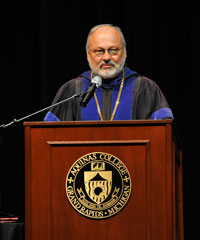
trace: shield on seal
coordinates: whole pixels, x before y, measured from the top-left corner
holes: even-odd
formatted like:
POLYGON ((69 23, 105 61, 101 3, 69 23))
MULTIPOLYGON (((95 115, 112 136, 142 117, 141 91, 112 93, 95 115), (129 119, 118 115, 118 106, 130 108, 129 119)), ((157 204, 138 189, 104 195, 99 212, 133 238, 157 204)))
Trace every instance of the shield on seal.
POLYGON ((85 189, 88 195, 95 203, 99 204, 103 202, 109 195, 111 191, 112 185, 112 171, 85 171, 84 174, 84 181, 85 189))

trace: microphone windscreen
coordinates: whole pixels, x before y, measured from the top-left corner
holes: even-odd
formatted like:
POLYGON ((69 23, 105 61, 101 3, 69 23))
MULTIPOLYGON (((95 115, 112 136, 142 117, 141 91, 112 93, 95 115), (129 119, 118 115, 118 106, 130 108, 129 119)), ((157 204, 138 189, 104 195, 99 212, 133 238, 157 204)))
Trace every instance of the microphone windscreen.
POLYGON ((95 83, 97 87, 97 88, 101 86, 102 85, 102 81, 101 77, 97 76, 95 76, 91 81, 91 83, 95 83))

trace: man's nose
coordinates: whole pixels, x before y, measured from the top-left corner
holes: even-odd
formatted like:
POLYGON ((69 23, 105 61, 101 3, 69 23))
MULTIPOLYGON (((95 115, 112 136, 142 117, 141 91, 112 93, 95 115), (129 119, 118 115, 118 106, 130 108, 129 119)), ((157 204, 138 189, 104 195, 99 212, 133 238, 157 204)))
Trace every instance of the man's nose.
POLYGON ((107 61, 111 60, 111 56, 108 51, 105 51, 104 55, 103 53, 103 60, 106 61, 107 61))

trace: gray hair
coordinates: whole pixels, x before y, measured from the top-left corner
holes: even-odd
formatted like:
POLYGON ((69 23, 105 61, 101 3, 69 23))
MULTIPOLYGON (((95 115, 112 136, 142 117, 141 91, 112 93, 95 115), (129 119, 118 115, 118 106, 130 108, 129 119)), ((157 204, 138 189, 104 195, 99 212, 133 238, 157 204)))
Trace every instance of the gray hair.
POLYGON ((121 36, 124 49, 125 53, 126 51, 126 42, 123 34, 120 28, 111 24, 99 24, 101 25, 97 25, 92 28, 91 29, 88 35, 86 43, 86 52, 87 52, 89 45, 89 39, 92 33, 93 33, 100 28, 105 26, 109 26, 114 28, 119 32, 121 36))

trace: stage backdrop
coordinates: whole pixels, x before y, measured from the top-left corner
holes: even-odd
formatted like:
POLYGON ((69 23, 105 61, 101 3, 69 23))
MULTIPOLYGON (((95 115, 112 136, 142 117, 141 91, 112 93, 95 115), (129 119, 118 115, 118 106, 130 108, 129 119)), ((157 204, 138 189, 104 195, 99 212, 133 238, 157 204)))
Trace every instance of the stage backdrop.
MULTIPOLYGON (((1 3, 0 13, 1 21, 1 60, 0 64, 1 68, 0 75, 1 79, 0 96, 0 125, 9 122, 15 118, 20 118, 24 116, 51 104, 53 97, 60 86, 66 81, 77 76, 89 68, 86 60, 85 47, 86 38, 90 28, 97 24, 111 23, 120 27, 124 33, 127 43, 127 65, 132 69, 154 80, 160 87, 166 96, 175 116, 175 121, 183 146, 183 158, 185 231, 186 239, 197 239, 198 230, 193 219, 199 215, 199 186, 197 145, 196 140, 198 121, 198 105, 195 98, 198 86, 196 63, 196 56, 197 44, 196 40, 197 28, 197 4, 193 1, 186 2, 178 1, 144 1, 138 0, 116 1, 90 1, 84 0, 72 1, 50 1, 46 0, 34 1, 25 0, 1 3)), ((12 126, 1 132, 0 184, 1 190, 0 201, 1 211, 12 213, 24 218, 24 141, 23 124, 19 123, 12 126)), ((34 121, 42 120, 44 115, 40 114, 27 120, 34 121)))

